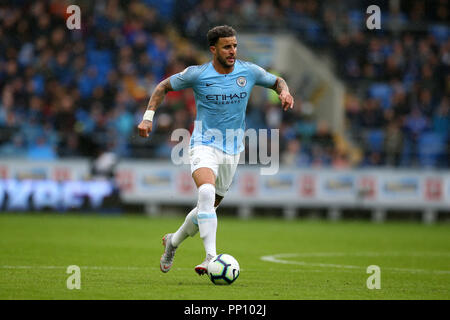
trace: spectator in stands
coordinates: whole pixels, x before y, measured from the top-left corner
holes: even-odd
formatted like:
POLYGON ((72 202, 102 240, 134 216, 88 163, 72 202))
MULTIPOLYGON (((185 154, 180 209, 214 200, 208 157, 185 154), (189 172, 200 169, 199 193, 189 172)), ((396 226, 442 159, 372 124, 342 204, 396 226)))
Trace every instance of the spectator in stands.
POLYGON ((310 157, 305 151, 299 139, 291 139, 287 142, 287 146, 285 150, 281 155, 281 164, 288 167, 308 167, 310 164, 310 157))
POLYGON ((385 159, 385 163, 387 166, 396 167, 399 165, 400 161, 401 153, 403 149, 403 134, 401 128, 399 124, 399 120, 395 120, 393 119, 387 124, 383 143, 383 150, 385 159))
MULTIPOLYGON (((43 151, 29 154, 41 157, 45 152, 48 157, 89 156, 102 145, 112 145, 118 157, 154 157, 155 153, 167 156, 167 133, 179 126, 189 128, 195 116, 192 93, 172 93, 167 96, 164 117, 171 126, 155 133, 155 139, 144 146, 133 139, 132 125, 155 84, 165 76, 182 70, 185 66, 202 63, 201 56, 190 43, 203 41, 205 32, 213 25, 226 21, 242 30, 259 31, 290 31, 317 52, 330 54, 335 60, 335 71, 351 91, 345 106, 349 138, 366 156, 361 164, 412 165, 406 155, 417 152, 412 149, 428 130, 443 136, 449 146, 448 109, 450 90, 450 29, 448 25, 448 2, 400 1, 398 6, 392 5, 386 13, 386 23, 380 32, 367 31, 364 22, 365 3, 359 1, 221 0, 177 0, 160 2, 149 0, 127 2, 107 0, 104 5, 91 2, 82 2, 83 21, 81 31, 65 29, 65 7, 62 3, 44 0, 30 2, 10 1, 0 6, 0 56, 0 157, 13 154, 12 147, 17 146, 17 155, 25 155, 24 150, 37 149, 43 151), (384 146, 374 154, 365 140, 367 131, 379 130, 384 146), (44 136, 36 146, 34 138, 44 136), (403 150, 399 161, 398 150, 403 150)), ((318 165, 332 165, 348 157, 336 146, 329 130, 325 148, 321 125, 310 124, 311 120, 291 115, 282 118, 271 107, 267 97, 258 97, 254 106, 249 105, 248 126, 257 128, 281 127, 283 140, 281 153, 292 154, 297 140, 308 162, 318 165)))
POLYGON ((418 166, 418 161, 419 151, 418 144, 421 134, 425 132, 429 127, 429 122, 427 118, 423 115, 421 113, 416 107, 411 113, 405 120, 404 129, 405 127, 405 144, 406 148, 404 152, 406 161, 402 162, 407 165, 418 166))

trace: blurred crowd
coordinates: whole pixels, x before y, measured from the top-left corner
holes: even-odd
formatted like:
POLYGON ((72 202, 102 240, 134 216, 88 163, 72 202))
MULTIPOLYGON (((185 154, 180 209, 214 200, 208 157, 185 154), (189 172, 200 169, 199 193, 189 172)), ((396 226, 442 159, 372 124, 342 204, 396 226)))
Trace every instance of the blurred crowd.
POLYGON ((191 89, 169 93, 156 115, 154 130, 150 139, 138 138, 135 127, 141 119, 151 93, 158 82, 189 65, 203 63, 208 60, 205 34, 211 26, 227 23, 239 30, 262 31, 289 30, 319 53, 325 52, 336 60, 336 73, 348 87, 345 103, 347 135, 359 152, 359 158, 345 153, 325 122, 308 119, 300 114, 282 113, 275 97, 268 95, 262 103, 249 103, 247 125, 251 128, 281 128, 281 160, 285 165, 302 166, 413 166, 450 167, 450 106, 450 49, 447 1, 387 1, 382 6, 382 31, 365 30, 365 9, 368 5, 364 1, 212 0, 73 1, 82 9, 82 30, 69 30, 66 26, 66 8, 72 1, 31 0, 3 1, 0 5, 0 157, 26 157, 30 159, 55 159, 67 157, 98 157, 107 152, 120 157, 169 159, 174 142, 170 140, 170 133, 177 128, 192 129, 195 112, 195 103, 191 89))
MULTIPOLYGON (((342 147, 340 138, 330 133, 326 123, 320 122, 311 123, 310 119, 294 114, 277 115, 281 120, 283 151, 282 158, 285 164, 300 166, 326 166, 341 167, 388 166, 449 168, 450 164, 450 29, 449 5, 447 0, 376 1, 352 0, 345 1, 327 0, 320 1, 312 0, 295 1, 291 0, 245 0, 239 1, 227 0, 213 1, 190 1, 195 4, 187 15, 180 16, 182 34, 200 44, 204 41, 200 36, 212 25, 231 23, 241 30, 256 32, 293 32, 317 54, 331 57, 335 65, 335 74, 345 83, 347 92, 345 102, 346 137, 356 148, 357 152, 342 147), (381 30, 370 30, 366 29, 367 7, 376 3, 381 9, 381 30)), ((270 103, 262 112, 267 118, 276 110, 270 103)))
MULTIPOLYGON (((105 152, 112 152, 119 157, 146 156, 151 157, 159 154, 162 142, 154 138, 146 145, 134 148, 133 143, 139 144, 140 140, 135 138, 135 124, 141 119, 150 95, 156 84, 168 75, 182 70, 187 65, 199 63, 199 57, 186 41, 179 40, 177 34, 161 17, 156 9, 144 2, 136 1, 111 1, 79 2, 82 11, 81 30, 69 30, 66 26, 68 1, 13 1, 0 4, 0 140, 0 156, 5 157, 27 157, 33 159, 54 159, 64 157, 96 157, 105 152)), ((167 106, 161 115, 160 128, 165 129, 164 113, 169 113, 174 125, 184 127, 192 120, 194 111, 192 103, 185 103, 187 93, 175 93, 167 98, 167 106)))

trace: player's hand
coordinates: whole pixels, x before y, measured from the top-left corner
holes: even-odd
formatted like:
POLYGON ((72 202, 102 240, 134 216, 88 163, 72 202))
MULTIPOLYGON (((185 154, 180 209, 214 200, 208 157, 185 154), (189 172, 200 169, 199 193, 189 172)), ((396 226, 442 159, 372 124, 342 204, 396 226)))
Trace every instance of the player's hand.
POLYGON ((148 137, 150 132, 152 131, 152 121, 146 120, 142 120, 138 126, 139 135, 142 137, 148 137))
POLYGON ((281 102, 282 107, 284 111, 288 110, 289 108, 292 109, 294 105, 294 100, 290 93, 287 91, 283 90, 279 95, 279 98, 281 102))

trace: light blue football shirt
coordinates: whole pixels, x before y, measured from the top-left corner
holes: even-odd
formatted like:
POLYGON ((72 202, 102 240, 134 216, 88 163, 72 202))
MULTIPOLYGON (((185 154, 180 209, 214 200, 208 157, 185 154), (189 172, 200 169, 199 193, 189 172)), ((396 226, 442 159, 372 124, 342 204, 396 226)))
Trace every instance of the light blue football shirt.
POLYGON ((212 62, 197 66, 190 66, 183 71, 170 77, 171 87, 176 91, 188 88, 193 88, 196 103, 197 113, 192 136, 190 142, 191 147, 199 145, 209 145, 217 148, 228 154, 236 154, 244 151, 245 112, 253 85, 259 85, 265 87, 272 87, 275 83, 277 77, 258 66, 252 63, 239 60, 236 60, 233 71, 228 74, 220 74, 214 68, 212 62))

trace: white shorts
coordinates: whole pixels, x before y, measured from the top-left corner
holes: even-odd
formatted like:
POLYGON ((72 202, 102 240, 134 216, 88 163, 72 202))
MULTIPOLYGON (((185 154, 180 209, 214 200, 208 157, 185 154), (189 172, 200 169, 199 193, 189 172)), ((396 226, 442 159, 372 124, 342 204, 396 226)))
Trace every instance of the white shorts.
POLYGON ((232 182, 239 160, 240 154, 233 155, 224 153, 224 152, 214 147, 203 145, 195 146, 189 150, 191 169, 191 174, 196 170, 203 167, 210 168, 214 173, 216 178, 215 185, 217 194, 223 197, 228 190, 232 182))

